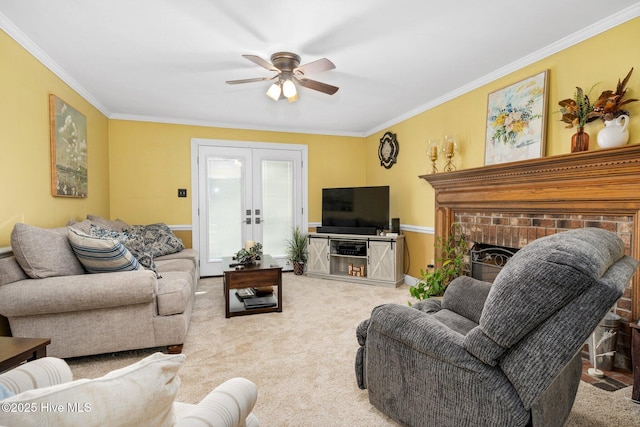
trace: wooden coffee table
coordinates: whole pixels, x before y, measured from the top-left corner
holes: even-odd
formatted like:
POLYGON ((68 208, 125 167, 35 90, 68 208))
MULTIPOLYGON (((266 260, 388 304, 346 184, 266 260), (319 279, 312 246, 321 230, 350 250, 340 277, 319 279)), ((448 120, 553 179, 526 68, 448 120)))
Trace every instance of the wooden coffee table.
POLYGON ((274 312, 282 312, 282 268, 268 255, 263 255, 261 260, 257 261, 256 264, 239 268, 229 265, 236 262, 230 257, 222 257, 224 277, 225 318, 236 316, 274 312), (272 307, 267 307, 246 309, 243 302, 238 299, 235 294, 235 289, 262 287, 270 287, 274 287, 277 294, 277 305, 272 307))
POLYGON ((44 357, 46 356, 46 346, 52 342, 47 338, 30 338, 8 337, 0 337, 0 372, 16 367, 25 361, 29 361, 44 357))

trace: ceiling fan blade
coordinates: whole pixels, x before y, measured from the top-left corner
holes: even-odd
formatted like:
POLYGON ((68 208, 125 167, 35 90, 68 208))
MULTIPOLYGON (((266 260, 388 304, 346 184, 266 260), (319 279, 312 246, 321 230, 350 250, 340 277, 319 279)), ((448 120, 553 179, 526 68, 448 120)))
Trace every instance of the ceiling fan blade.
POLYGON ((337 92, 339 88, 335 86, 324 83, 317 81, 304 78, 296 78, 297 82, 303 87, 311 89, 322 92, 326 94, 332 95, 337 92))
POLYGON ((331 70, 336 68, 334 64, 329 60, 325 58, 322 58, 300 66, 294 69, 294 72, 298 72, 302 74, 307 74, 325 71, 331 70))
POLYGON ((273 76, 275 77, 265 77, 255 78, 243 79, 226 81, 227 84, 238 84, 256 82, 268 80, 271 80, 278 76, 273 76))
POLYGON ((254 55, 243 54, 242 56, 247 59, 264 68, 271 71, 279 72, 280 70, 274 66, 274 65, 269 62, 258 56, 254 55))

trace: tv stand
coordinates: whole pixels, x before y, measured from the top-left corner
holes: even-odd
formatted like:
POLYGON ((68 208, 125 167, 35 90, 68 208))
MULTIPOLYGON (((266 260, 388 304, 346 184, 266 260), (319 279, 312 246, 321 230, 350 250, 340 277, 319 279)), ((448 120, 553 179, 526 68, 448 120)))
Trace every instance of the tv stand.
POLYGON ((320 277, 330 279, 355 282, 387 287, 396 287, 404 282, 403 262, 404 236, 400 235, 391 237, 346 234, 309 233, 307 275, 313 277, 320 277))

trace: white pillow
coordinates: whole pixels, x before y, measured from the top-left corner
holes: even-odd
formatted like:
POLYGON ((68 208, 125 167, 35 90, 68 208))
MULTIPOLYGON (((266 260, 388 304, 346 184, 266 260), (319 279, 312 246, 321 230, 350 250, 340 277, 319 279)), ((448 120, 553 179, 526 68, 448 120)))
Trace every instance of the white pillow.
POLYGON ((68 227, 68 239, 72 249, 79 261, 89 273, 99 273, 138 270, 141 266, 133 255, 121 242, 116 239, 95 237, 78 230, 68 227))
POLYGON ((155 353, 138 362, 121 369, 115 370, 102 377, 90 380, 82 379, 63 384, 23 392, 2 401, 3 409, 0 413, 0 425, 28 427, 33 426, 111 426, 170 426, 174 424, 173 402, 180 385, 180 380, 177 373, 185 358, 184 354, 170 355, 155 353))

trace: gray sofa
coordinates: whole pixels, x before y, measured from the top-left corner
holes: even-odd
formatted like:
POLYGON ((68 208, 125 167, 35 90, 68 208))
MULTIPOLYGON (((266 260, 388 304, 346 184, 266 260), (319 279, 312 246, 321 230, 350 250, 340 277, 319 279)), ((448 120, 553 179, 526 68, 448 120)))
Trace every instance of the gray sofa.
POLYGON ((357 337, 360 347, 356 356, 356 376, 360 388, 367 388, 370 402, 381 411, 404 425, 417 426, 562 426, 571 410, 581 375, 580 349, 599 322, 622 294, 636 270, 639 263, 624 254, 624 244, 614 233, 594 228, 584 228, 561 233, 535 240, 516 253, 501 271, 492 285, 467 277, 458 278, 449 285, 441 302, 430 299, 410 307, 391 304, 376 307, 369 318, 357 327, 357 337))
MULTIPOLYGON (((149 232, 145 237, 147 255, 155 251, 156 256, 149 256, 150 268, 144 268, 124 245, 119 245, 113 234, 121 234, 128 225, 120 221, 114 222, 94 217, 79 223, 71 222, 70 226, 87 241, 94 239, 116 245, 128 258, 129 271, 118 271, 119 265, 114 271, 87 273, 87 267, 92 271, 102 271, 98 265, 82 263, 69 242, 71 232, 67 227, 44 229, 17 223, 12 234, 13 255, 0 260, 0 314, 8 319, 13 337, 51 337, 47 355, 65 358, 137 349, 167 346, 169 353, 180 353, 186 335, 193 307, 198 277, 198 253, 192 249, 184 249, 181 242, 169 232, 160 233, 166 241, 153 242, 149 240, 149 232), (90 233, 97 229, 111 233, 110 237, 96 237, 90 233), (156 250, 168 247, 170 254, 162 255, 156 250)), ((137 227, 136 232, 147 231, 153 228, 137 227)), ((107 267, 113 268, 113 261, 109 258, 107 267)))

